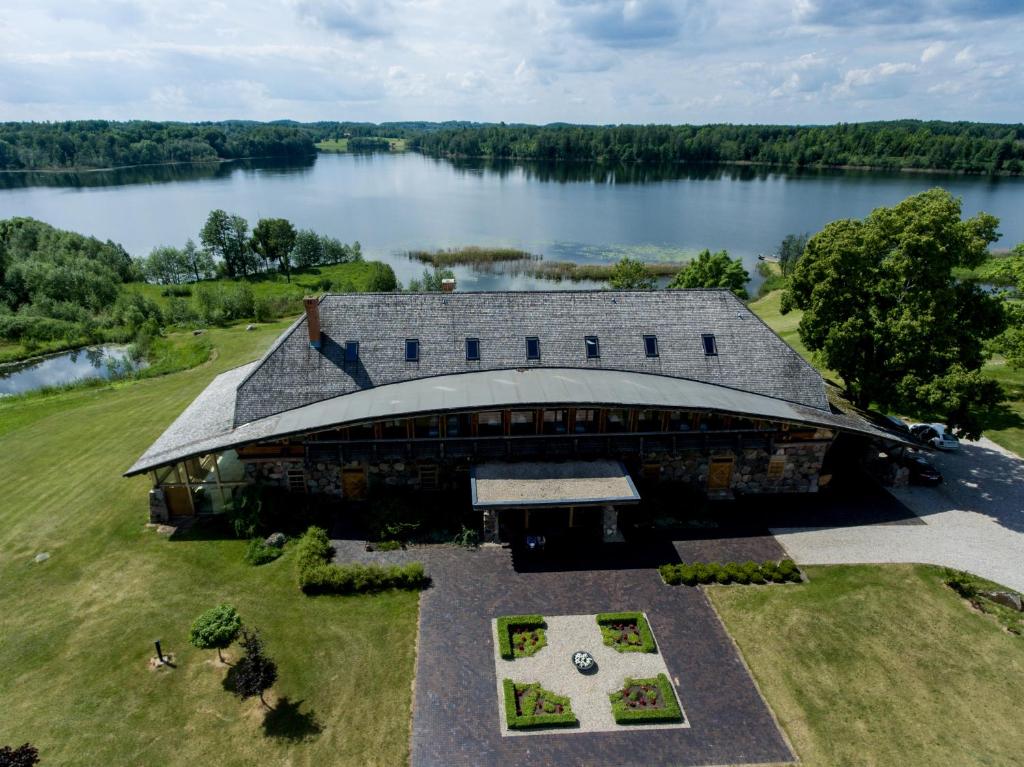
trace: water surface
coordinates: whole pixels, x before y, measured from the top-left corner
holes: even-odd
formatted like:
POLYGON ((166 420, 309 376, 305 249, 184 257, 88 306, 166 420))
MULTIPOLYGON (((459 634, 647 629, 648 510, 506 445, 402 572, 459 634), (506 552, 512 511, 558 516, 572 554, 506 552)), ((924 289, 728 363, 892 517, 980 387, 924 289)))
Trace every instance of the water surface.
POLYGON ((110 378, 122 375, 136 367, 130 358, 128 346, 96 346, 52 355, 19 363, 0 366, 0 396, 22 393, 52 386, 64 385, 91 378, 110 378))

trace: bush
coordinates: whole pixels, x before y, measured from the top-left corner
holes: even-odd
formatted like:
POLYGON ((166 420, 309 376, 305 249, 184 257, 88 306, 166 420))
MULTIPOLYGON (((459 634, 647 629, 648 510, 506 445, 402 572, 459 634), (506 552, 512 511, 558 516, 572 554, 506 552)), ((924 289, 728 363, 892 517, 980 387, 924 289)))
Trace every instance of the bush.
POLYGON ((635 724, 665 722, 679 722, 684 719, 673 689, 666 675, 662 673, 655 678, 645 679, 637 679, 625 678, 623 688, 609 695, 612 705, 613 715, 617 724, 635 724), (644 685, 656 685, 660 691, 659 696, 664 705, 662 708, 632 708, 628 706, 627 697, 624 693, 625 689, 635 684, 644 685))
POLYGON ((610 646, 620 652, 637 652, 652 653, 657 651, 652 632, 644 615, 640 612, 621 612, 617 613, 602 613, 596 615, 596 623, 601 627, 605 645, 610 646), (640 639, 640 644, 636 645, 620 643, 612 632, 606 631, 606 627, 610 624, 635 622, 640 639))
POLYGON ((245 556, 246 562, 253 566, 257 566, 268 563, 275 560, 281 556, 283 552, 281 548, 267 545, 262 538, 253 538, 249 543, 245 556))
POLYGON ((310 527, 296 544, 296 558, 300 589, 307 594, 348 594, 373 592, 394 588, 414 590, 426 587, 430 583, 422 564, 415 562, 402 566, 383 567, 378 565, 349 564, 337 565, 328 563, 332 551, 327 533, 323 528, 310 527))
POLYGON ((503 682, 504 701, 507 726, 511 729, 526 729, 535 727, 572 726, 579 723, 571 709, 571 702, 568 697, 558 696, 542 688, 537 683, 527 684, 518 683, 506 678, 503 682), (526 708, 530 709, 535 708, 538 699, 543 701, 544 714, 519 714, 517 710, 517 689, 526 691, 523 700, 526 708), (562 705, 564 711, 560 714, 555 713, 557 705, 562 705), (551 704, 552 713, 548 713, 547 703, 551 704))
POLYGON ((743 585, 772 583, 801 582, 804 576, 792 559, 785 559, 778 563, 768 561, 761 564, 751 561, 741 563, 728 563, 724 565, 717 563, 667 564, 657 568, 664 582, 669 585, 725 584, 734 583, 743 585))
POLYGON ((730 573, 723 567, 716 565, 717 569, 715 575, 715 582, 720 585, 727 585, 732 581, 730 573))
POLYGON ((216 649, 222 662, 221 650, 226 649, 237 637, 242 628, 242 622, 235 608, 227 604, 221 604, 204 612, 193 623, 190 629, 189 641, 194 646, 200 649, 216 649))
POLYGON ((0 747, 0 767, 32 767, 39 762, 38 749, 29 743, 25 743, 16 748, 6 746, 0 747))
POLYGON ((682 582, 681 575, 680 566, 669 564, 665 564, 658 568, 660 574, 664 582, 669 585, 678 585, 682 582))
POLYGON ((240 493, 232 498, 226 506, 226 514, 230 525, 237 538, 253 538, 260 531, 262 502, 259 496, 259 489, 255 487, 247 487, 240 493))
POLYGON ((963 598, 973 602, 976 601, 979 595, 979 589, 973 578, 967 572, 950 569, 945 569, 943 582, 963 598))
POLYGON ((381 541, 373 545, 374 550, 381 552, 393 551, 402 549, 403 545, 400 541, 394 540, 384 540, 386 541, 381 541))
POLYGON ((543 616, 535 614, 527 615, 502 616, 497 618, 497 625, 499 652, 501 658, 512 661, 515 657, 514 649, 512 645, 511 636, 513 629, 519 628, 526 629, 541 629, 546 628, 546 622, 543 616))

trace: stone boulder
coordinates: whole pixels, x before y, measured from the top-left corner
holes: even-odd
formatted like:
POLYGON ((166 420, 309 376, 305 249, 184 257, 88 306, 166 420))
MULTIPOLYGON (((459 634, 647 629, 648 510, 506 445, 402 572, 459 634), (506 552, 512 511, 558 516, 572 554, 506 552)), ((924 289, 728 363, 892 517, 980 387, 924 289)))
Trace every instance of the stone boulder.
POLYGON ((1022 603, 1022 596, 1016 593, 1004 591, 992 591, 990 592, 983 592, 984 596, 992 601, 1018 611, 1024 611, 1024 603, 1022 603))
POLYGON ((285 534, 278 532, 272 534, 265 539, 265 545, 277 548, 282 548, 286 540, 285 534))

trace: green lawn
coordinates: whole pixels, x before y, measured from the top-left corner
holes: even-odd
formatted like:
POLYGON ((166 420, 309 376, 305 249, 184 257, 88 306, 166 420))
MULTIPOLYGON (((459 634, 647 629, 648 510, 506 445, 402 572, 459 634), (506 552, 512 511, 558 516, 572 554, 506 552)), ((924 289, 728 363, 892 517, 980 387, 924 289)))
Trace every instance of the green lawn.
MULTIPOLYGON (((340 139, 329 139, 321 141, 316 144, 316 148, 321 151, 330 152, 344 152, 348 151, 348 138, 340 139)), ((398 152, 405 151, 407 147, 407 142, 405 138, 383 137, 379 138, 386 138, 389 143, 390 151, 398 152)))
POLYGON ((714 587, 707 590, 802 761, 807 767, 865 766, 1008 765, 1022 762, 1020 692, 1024 683, 1024 639, 1007 633, 994 618, 974 612, 940 581, 941 571, 927 565, 806 567, 811 582, 797 587, 714 587))
POLYGON ((210 363, 170 376, 0 402, 0 475, 5 479, 0 504, 0 744, 36 743, 46 765, 98 765, 400 764, 407 760, 418 595, 401 591, 374 596, 309 598, 298 592, 291 554, 257 569, 243 563, 244 542, 231 540, 172 541, 146 528, 148 479, 119 476, 216 373, 257 357, 286 324, 278 323, 247 333, 240 327, 209 331, 215 352, 210 363), (223 600, 236 604, 246 622, 261 629, 281 675, 273 694, 289 700, 268 720, 257 701, 242 703, 221 688, 224 669, 213 664, 216 653, 192 650, 187 644, 188 625, 198 612, 223 600), (156 637, 176 656, 178 668, 155 673, 146 668, 156 637), (31 559, 44 550, 51 560, 37 565, 31 559))
MULTIPOLYGON (((985 364, 983 371, 1002 383, 1008 394, 1004 411, 992 418, 983 434, 998 444, 1024 457, 1024 370, 1015 370, 1007 365, 1003 358, 997 356, 985 364)), ((800 341, 797 328, 802 312, 795 310, 785 315, 780 312, 781 291, 773 291, 765 296, 750 303, 750 308, 780 336, 803 356, 814 364, 813 356, 800 341)), ((818 366, 824 376, 835 382, 840 382, 838 374, 818 366)))

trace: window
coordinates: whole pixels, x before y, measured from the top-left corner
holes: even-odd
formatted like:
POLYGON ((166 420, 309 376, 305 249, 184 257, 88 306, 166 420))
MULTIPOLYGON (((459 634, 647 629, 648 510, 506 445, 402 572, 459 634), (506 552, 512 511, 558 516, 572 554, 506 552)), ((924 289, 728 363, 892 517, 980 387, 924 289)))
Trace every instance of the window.
POLYGON ((640 410, 638 414, 637 423, 637 430, 641 432, 661 431, 661 411, 653 410, 640 410))
POLYGON ((439 436, 439 417, 435 415, 433 416, 422 416, 414 419, 414 436, 418 438, 435 438, 439 436))
POLYGON ((610 409, 607 411, 605 427, 607 432, 623 432, 628 430, 628 411, 623 409, 610 409))
POLYGON ((592 433, 597 431, 597 411, 593 409, 577 409, 575 413, 575 433, 592 433))
POLYGON ((419 353, 419 343, 418 339, 407 339, 405 342, 405 361, 418 361, 419 353))
POLYGON ((466 338, 466 357, 467 361, 476 361, 480 360, 480 344, 478 338, 466 338))
POLYGON ((488 411, 479 413, 478 418, 478 436, 499 436, 503 434, 503 415, 501 411, 488 411))
POLYGON ((599 343, 598 336, 585 336, 585 343, 586 357, 590 359, 600 358, 599 343))
POLYGON ((400 439, 408 437, 408 431, 406 421, 402 419, 389 419, 382 422, 381 432, 384 439, 400 439))
POLYGON ((566 433, 567 427, 567 411, 563 410, 545 410, 543 414, 543 432, 546 434, 562 434, 566 433))
POLYGON ((354 363, 358 360, 359 352, 359 342, 354 340, 348 340, 345 345, 345 353, 344 358, 346 363, 354 363))
POLYGON ((659 356, 657 335, 646 335, 643 336, 645 352, 645 356, 650 358, 659 356))
POLYGON ((347 431, 349 440, 372 440, 374 437, 373 423, 363 423, 350 426, 347 431))
POLYGON ((511 411, 510 433, 513 435, 530 435, 536 433, 535 418, 535 411, 529 410, 523 410, 521 411, 511 411))
POLYGON ((527 359, 534 360, 540 360, 540 347, 539 338, 535 337, 527 337, 526 339, 527 359))
POLYGON ((717 348, 716 339, 713 334, 703 334, 701 335, 704 352, 706 356, 717 356, 717 348))

